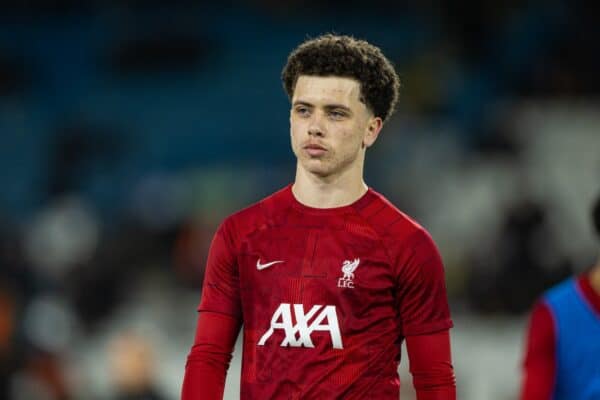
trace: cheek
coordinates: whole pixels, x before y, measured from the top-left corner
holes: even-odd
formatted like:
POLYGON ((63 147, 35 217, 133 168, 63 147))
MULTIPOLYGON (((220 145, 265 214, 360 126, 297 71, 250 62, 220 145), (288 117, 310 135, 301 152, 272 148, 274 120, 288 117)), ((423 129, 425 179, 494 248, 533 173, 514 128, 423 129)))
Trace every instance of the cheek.
POLYGON ((344 131, 340 138, 342 146, 349 151, 352 151, 353 149, 362 145, 363 137, 362 132, 356 129, 349 128, 344 131))
POLYGON ((292 143, 294 143, 298 141, 298 134, 299 130, 296 128, 298 127, 290 126, 290 135, 292 143))
POLYGON ((299 133, 301 132, 297 127, 291 126, 290 129, 290 137, 291 147, 294 153, 297 153, 297 149, 299 148, 301 140, 300 137, 299 133))
POLYGON ((292 118, 290 118, 290 134, 297 137, 303 130, 303 126, 302 122, 292 118))

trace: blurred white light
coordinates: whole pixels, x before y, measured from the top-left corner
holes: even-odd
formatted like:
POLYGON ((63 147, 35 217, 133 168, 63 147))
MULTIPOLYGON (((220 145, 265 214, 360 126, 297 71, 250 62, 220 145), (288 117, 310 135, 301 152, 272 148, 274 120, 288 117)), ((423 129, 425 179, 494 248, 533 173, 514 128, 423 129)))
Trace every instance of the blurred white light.
POLYGON ((25 311, 23 327, 25 335, 34 346, 52 353, 63 353, 67 351, 75 335, 76 321, 76 317, 73 311, 67 304, 59 298, 51 296, 42 296, 34 299, 26 309, 25 311))
POLYGON ((26 238, 26 250, 30 261, 44 272, 56 278, 60 278, 68 268, 91 258, 98 244, 99 228, 96 218, 80 199, 74 197, 62 198, 58 203, 50 206, 37 216, 31 225, 26 238))

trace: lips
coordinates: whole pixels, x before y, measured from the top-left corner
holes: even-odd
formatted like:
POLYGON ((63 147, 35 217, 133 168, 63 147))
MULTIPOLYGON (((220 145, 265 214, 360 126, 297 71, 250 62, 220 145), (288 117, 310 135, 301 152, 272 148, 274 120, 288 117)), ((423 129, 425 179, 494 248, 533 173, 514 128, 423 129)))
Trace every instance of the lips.
POLYGON ((316 156, 320 156, 327 152, 326 148, 320 145, 316 144, 308 144, 304 146, 304 149, 308 155, 315 157, 316 156))

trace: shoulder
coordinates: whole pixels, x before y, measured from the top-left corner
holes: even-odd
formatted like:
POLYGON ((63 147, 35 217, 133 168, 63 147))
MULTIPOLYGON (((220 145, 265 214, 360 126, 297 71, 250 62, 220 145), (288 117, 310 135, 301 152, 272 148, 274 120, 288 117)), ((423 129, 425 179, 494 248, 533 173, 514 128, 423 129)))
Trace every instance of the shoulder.
POLYGON ((560 302, 567 298, 572 292, 576 290, 576 278, 572 277, 563 281, 552 287, 545 292, 542 297, 545 302, 551 305, 556 302, 560 302))
POLYGON ((420 269, 426 267, 435 270, 443 270, 441 257, 438 249, 428 231, 414 219, 399 209, 380 193, 370 189, 373 199, 368 204, 357 211, 376 233, 388 256, 391 263, 399 268, 408 265, 418 265, 420 269))
POLYGON ((257 230, 276 225, 285 215, 289 206, 288 196, 289 186, 288 186, 226 217, 219 228, 219 231, 227 235, 235 243, 257 230))
POLYGON ((420 225, 417 221, 399 209, 383 195, 371 189, 374 199, 365 209, 359 211, 383 240, 395 243, 416 243, 420 242, 433 243, 430 235, 424 227, 420 225))

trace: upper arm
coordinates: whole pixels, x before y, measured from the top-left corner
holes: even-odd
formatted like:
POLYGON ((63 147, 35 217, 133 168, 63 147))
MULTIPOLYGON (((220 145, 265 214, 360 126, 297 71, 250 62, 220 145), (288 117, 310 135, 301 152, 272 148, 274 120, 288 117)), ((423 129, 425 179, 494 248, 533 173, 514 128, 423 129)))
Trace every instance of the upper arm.
POLYGON ((430 236, 425 231, 420 230, 402 245, 402 249, 397 261, 397 296, 403 336, 416 335, 434 332, 450 328, 452 324, 448 303, 443 264, 438 250, 430 236))
POLYGON ((198 310, 216 312, 239 318, 241 315, 240 294, 239 289, 239 272, 237 264, 237 257, 235 251, 235 247, 226 221, 219 228, 215 234, 209 250, 200 304, 198 310))

